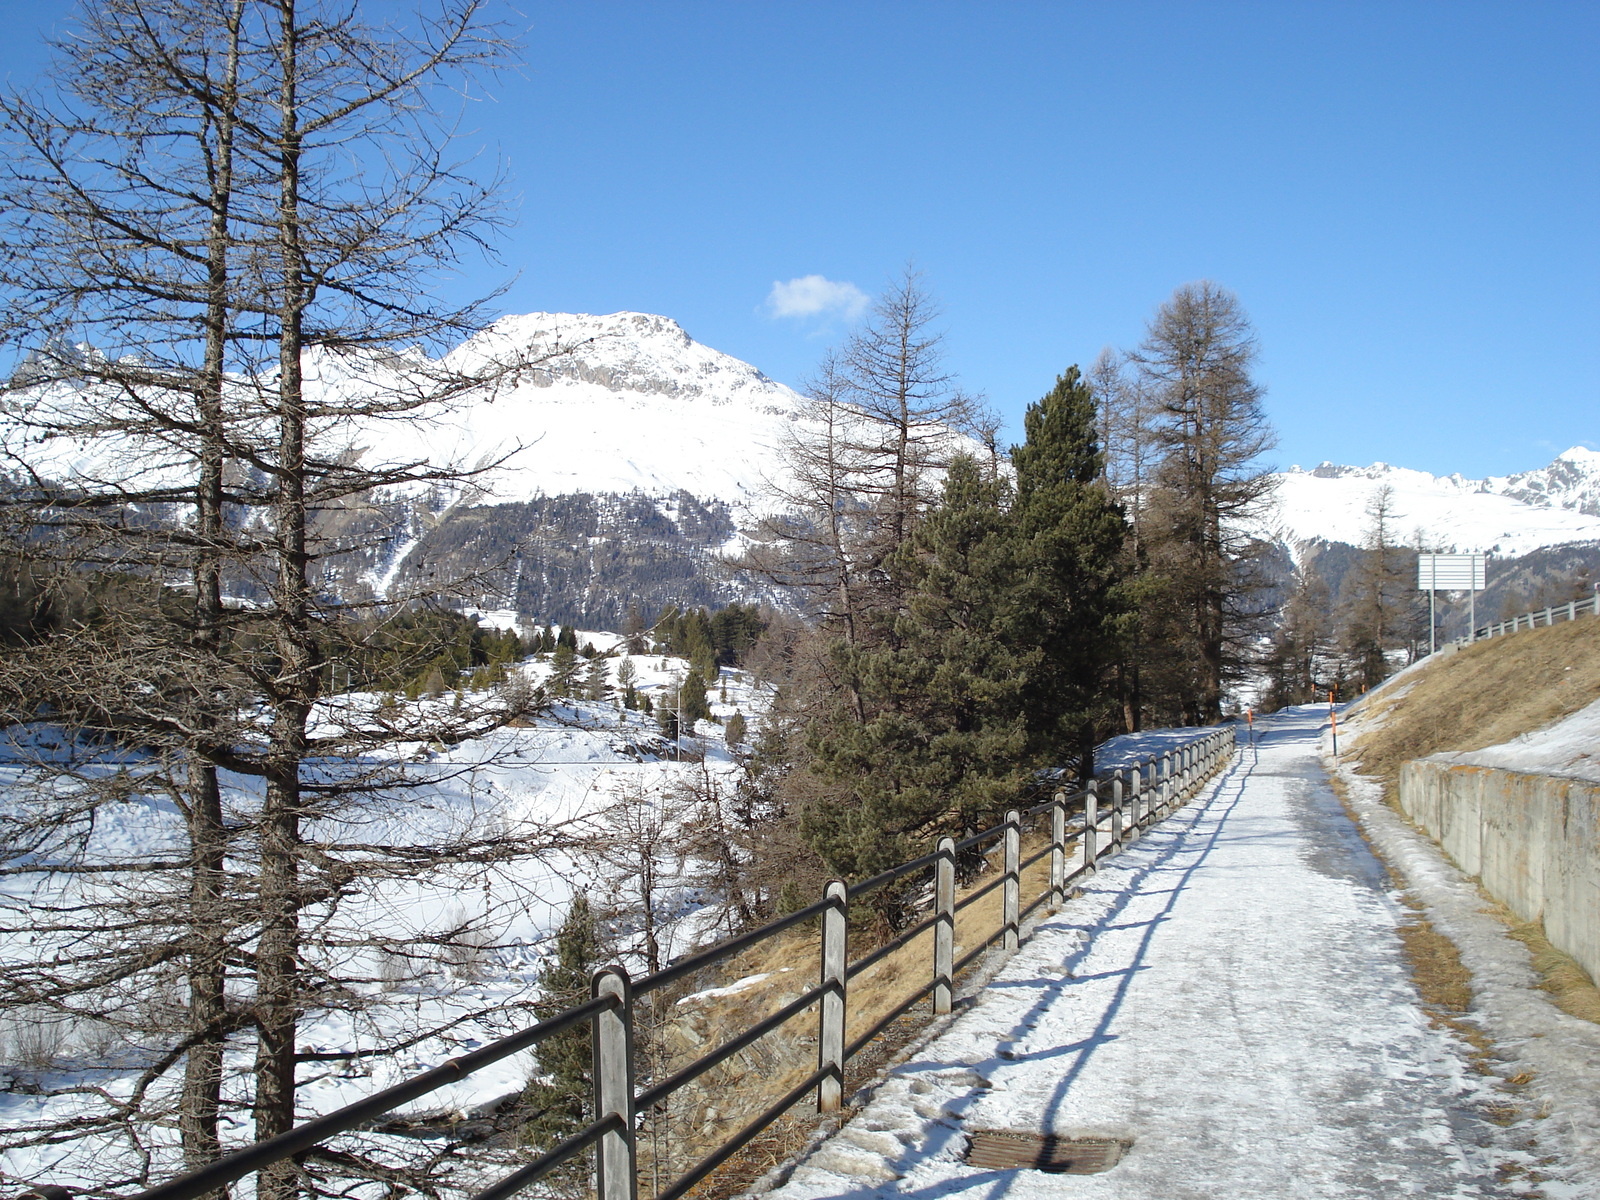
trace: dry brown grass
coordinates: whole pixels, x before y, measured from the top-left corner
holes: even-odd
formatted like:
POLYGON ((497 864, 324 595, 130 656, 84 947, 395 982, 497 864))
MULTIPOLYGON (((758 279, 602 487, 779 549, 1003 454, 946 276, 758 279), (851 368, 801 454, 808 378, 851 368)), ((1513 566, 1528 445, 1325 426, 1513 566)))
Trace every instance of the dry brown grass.
POLYGON ((1569 955, 1553 946, 1545 936, 1542 921, 1520 922, 1510 912, 1496 905, 1497 913, 1508 925, 1510 936, 1525 944, 1530 951, 1533 965, 1540 976, 1540 985, 1563 1011, 1585 1020, 1600 1023, 1600 990, 1580 965, 1569 955))
POLYGON ((1479 642, 1430 665, 1412 680, 1381 688, 1367 701, 1360 716, 1361 724, 1377 726, 1355 737, 1350 749, 1362 773, 1381 778, 1392 786, 1402 762, 1440 752, 1475 750, 1498 744, 1553 723, 1600 698, 1600 618, 1582 617, 1574 621, 1479 642))
MULTIPOLYGON (((707 1121, 700 1095, 689 1102, 686 1122, 674 1122, 669 1165, 675 1175, 741 1128, 760 1109, 796 1085, 815 1069, 816 1017, 808 1012, 762 1040, 773 1053, 760 1062, 741 1055, 711 1073, 707 1093, 739 1096, 707 1121)), ((704 1043, 673 1054, 670 1067, 676 1069, 707 1049, 733 1037, 817 982, 819 968, 817 930, 809 924, 767 941, 730 961, 722 973, 729 981, 766 973, 767 980, 738 994, 695 1003, 696 1029, 705 1035, 704 1043)), ((849 981, 849 1041, 882 1019, 932 976, 932 930, 928 930, 849 981)), ((698 1200, 716 1200, 739 1193, 772 1168, 798 1155, 817 1128, 817 1113, 803 1101, 693 1191, 698 1200)), ((847 1098, 880 1074, 897 1053, 920 1038, 936 1018, 925 998, 849 1062, 844 1083, 847 1098)), ((1003 889, 996 888, 956 914, 956 958, 999 937, 1003 889)), ((1023 872, 1021 892, 1024 905, 1048 888, 1048 856, 1023 872)), ((870 930, 856 930, 851 939, 851 960, 861 958, 875 946, 870 930)), ((958 890, 958 901, 982 888, 997 876, 996 858, 971 886, 958 890)), ((1042 848, 1046 839, 1035 833, 1023 839, 1023 859, 1042 848)), ((641 1169, 652 1153, 648 1138, 641 1138, 641 1169)))

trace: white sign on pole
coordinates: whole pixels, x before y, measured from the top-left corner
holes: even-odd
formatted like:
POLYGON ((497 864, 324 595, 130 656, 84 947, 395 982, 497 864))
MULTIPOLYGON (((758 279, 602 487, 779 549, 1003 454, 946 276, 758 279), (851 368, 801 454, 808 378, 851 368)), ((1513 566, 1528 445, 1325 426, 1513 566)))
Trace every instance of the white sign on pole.
POLYGON ((1436 591, 1483 590, 1486 585, 1486 554, 1443 554, 1421 553, 1418 557, 1418 590, 1436 591))
POLYGON ((1418 589, 1430 592, 1430 655, 1436 650, 1436 624, 1434 594, 1439 591, 1457 591, 1464 590, 1469 592, 1469 638, 1476 639, 1475 592, 1486 587, 1486 554, 1450 554, 1418 553, 1418 589))

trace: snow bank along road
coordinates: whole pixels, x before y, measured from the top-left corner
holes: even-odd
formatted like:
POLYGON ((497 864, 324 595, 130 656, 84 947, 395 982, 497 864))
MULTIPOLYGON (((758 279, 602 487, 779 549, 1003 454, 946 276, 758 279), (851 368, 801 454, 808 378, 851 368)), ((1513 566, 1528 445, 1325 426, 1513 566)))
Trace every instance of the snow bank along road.
POLYGON ((1148 1199, 1515 1196, 1529 1159, 1517 1132, 1491 1123, 1481 1107, 1495 1098, 1492 1080, 1472 1070, 1465 1043, 1428 1022, 1409 979, 1396 930, 1403 912, 1382 871, 1329 789, 1315 748, 1323 715, 1302 709, 1259 723, 1256 740, 1197 799, 1105 865, 1063 910, 1043 923, 964 1015, 891 1075, 857 1117, 803 1161, 774 1196, 787 1200, 833 1197, 1122 1197, 1148 1199), (963 1162, 968 1136, 978 1129, 1117 1139, 1127 1147, 1120 1162, 1101 1174, 986 1169, 963 1162))

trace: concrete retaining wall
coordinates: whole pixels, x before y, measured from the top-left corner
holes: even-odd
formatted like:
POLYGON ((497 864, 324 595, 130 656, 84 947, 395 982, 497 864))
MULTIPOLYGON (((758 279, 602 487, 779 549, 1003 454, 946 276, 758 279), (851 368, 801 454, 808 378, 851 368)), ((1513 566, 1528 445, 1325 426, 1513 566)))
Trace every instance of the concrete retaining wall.
POLYGON ((1465 872, 1478 878, 1484 889, 1526 921, 1543 918, 1546 937, 1554 946, 1572 956, 1595 979, 1600 981, 1600 786, 1584 781, 1422 759, 1402 764, 1399 782, 1399 805, 1416 824, 1430 834, 1465 872))

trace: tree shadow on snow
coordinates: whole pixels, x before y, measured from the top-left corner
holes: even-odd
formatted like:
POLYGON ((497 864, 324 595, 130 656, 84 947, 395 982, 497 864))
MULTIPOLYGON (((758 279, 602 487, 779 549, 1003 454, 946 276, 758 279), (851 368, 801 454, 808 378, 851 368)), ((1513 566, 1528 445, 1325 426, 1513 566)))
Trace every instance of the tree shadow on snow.
MULTIPOLYGON (((1006 1033, 998 1037, 994 1056, 959 1066, 986 1079, 996 1069, 1021 1063, 1065 1062, 1064 1068, 1040 1117, 1039 1130, 1050 1131, 1066 1097, 1099 1048, 1117 1039, 1112 1028, 1137 974, 1145 969, 1158 928, 1167 921, 1190 880, 1215 850, 1255 765, 1253 754, 1239 753, 1222 773, 1208 784, 1209 793, 1150 829, 1080 885, 1080 893, 1110 897, 1110 902, 1093 918, 1074 922, 1071 908, 1038 924, 1037 930, 1077 931, 1079 945, 1061 961, 1061 975, 995 981, 986 990, 1036 989, 1036 999, 1006 1033), (1012 1052, 1056 1000, 1074 984, 1114 978, 1121 980, 1089 1032, 1075 1042, 1030 1052, 1012 1052), (1132 958, 1125 966, 1083 977, 1076 974, 1101 934, 1140 928, 1145 929, 1132 958), (1158 913, 1148 919, 1128 921, 1122 918, 1136 896, 1164 895, 1168 898, 1158 913), (1115 868, 1116 882, 1104 877, 1115 868)), ((983 1200, 1001 1200, 1016 1180, 1017 1171, 982 1171, 908 1190, 886 1183, 839 1192, 836 1200, 856 1200, 887 1195, 925 1200, 982 1191, 983 1200)), ((964 1136, 958 1124, 988 1090, 978 1085, 965 1096, 941 1106, 950 1119, 928 1122, 925 1141, 896 1162, 896 1169, 908 1169, 917 1161, 954 1157, 953 1144, 964 1136)), ((924 1059, 905 1063, 894 1072, 902 1077, 957 1069, 958 1064, 924 1059)))

